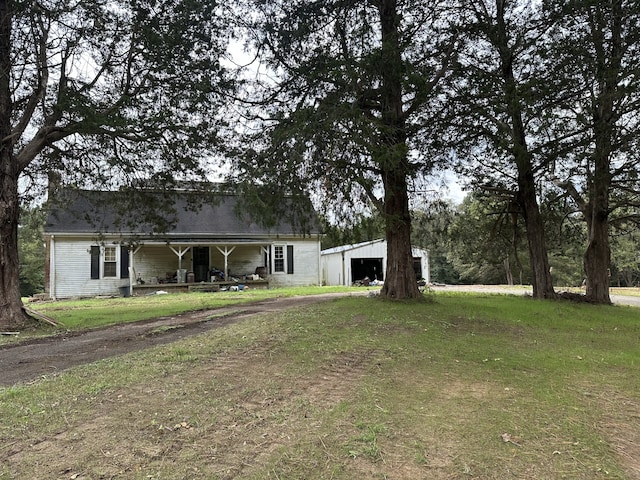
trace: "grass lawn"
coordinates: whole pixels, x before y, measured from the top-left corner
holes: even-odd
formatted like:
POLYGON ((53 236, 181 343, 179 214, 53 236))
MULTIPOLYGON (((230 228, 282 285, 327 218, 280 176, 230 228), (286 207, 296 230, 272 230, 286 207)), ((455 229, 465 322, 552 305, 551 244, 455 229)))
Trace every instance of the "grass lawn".
POLYGON ((543 302, 515 296, 453 294, 436 294, 433 302, 400 303, 365 297, 347 297, 275 314, 264 314, 172 344, 76 368, 31 385, 0 389, 0 479, 35 478, 93 479, 465 479, 640 479, 640 311, 631 307, 578 305, 566 302, 543 302))
POLYGON ((347 291, 349 287, 315 287, 297 287, 266 290, 260 289, 245 290, 240 292, 194 293, 175 293, 164 295, 155 295, 126 297, 74 299, 28 304, 29 308, 46 315, 61 323, 65 329, 83 329, 179 314, 187 311, 202 310, 257 301, 270 298, 286 296, 323 294, 347 291))

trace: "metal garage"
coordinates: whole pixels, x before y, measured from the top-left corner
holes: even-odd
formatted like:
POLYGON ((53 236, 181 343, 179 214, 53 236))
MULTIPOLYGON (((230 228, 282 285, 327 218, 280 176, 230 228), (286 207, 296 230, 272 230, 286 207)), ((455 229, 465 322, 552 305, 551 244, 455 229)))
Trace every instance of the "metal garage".
MULTIPOLYGON (((342 285, 350 285, 367 277, 372 281, 384 281, 386 271, 387 251, 387 240, 380 239, 361 243, 346 245, 323 250, 321 254, 321 260, 323 284, 331 286, 342 285)), ((412 252, 417 279, 423 278, 429 283, 429 260, 428 251, 417 247, 412 247, 412 252)))

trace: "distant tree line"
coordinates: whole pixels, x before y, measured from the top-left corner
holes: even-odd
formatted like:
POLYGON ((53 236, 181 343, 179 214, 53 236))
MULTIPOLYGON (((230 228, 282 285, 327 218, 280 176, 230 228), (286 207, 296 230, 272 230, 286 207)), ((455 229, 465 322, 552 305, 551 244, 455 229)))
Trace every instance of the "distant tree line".
MULTIPOLYGON (((527 261, 526 239, 522 220, 509 203, 495 198, 488 198, 480 193, 471 193, 458 205, 448 202, 436 201, 414 211, 413 242, 430 250, 431 280, 436 283, 455 284, 531 284, 531 270, 527 261)), ((541 212, 547 234, 550 271, 554 287, 584 287, 585 275, 582 258, 587 236, 584 223, 567 202, 560 202, 553 198, 548 198, 541 201, 541 212)), ((639 233, 636 228, 631 232, 614 229, 612 237, 611 248, 611 265, 608 273, 609 285, 627 287, 638 286, 640 279, 639 233)))
MULTIPOLYGON (((479 192, 471 192, 458 204, 449 199, 434 199, 412 209, 412 244, 428 250, 430 262, 430 277, 433 283, 452 284, 490 284, 531 285, 531 271, 528 261, 524 223, 511 199, 494 196, 479 192)), ((540 205, 548 240, 550 271, 554 287, 584 287, 585 274, 582 262, 582 256, 587 236, 584 223, 567 199, 543 198, 540 205)), ((640 230, 628 226, 625 230, 613 229, 611 239, 611 266, 609 273, 609 286, 634 287, 640 286, 640 230)), ((382 220, 377 215, 358 219, 350 227, 340 227, 326 224, 322 245, 323 249, 345 244, 358 243, 383 238, 382 220)))

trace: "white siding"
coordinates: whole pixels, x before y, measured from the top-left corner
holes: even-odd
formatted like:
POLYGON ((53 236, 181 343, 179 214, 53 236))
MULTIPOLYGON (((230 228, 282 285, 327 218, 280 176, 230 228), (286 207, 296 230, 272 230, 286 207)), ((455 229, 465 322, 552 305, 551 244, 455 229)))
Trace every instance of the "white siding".
POLYGON ((317 285, 320 283, 319 262, 319 240, 313 238, 311 239, 292 241, 288 241, 274 244, 286 246, 287 245, 292 245, 294 254, 294 274, 280 273, 273 273, 269 275, 269 281, 270 287, 298 286, 317 285))
MULTIPOLYGON (((255 273, 256 267, 263 266, 262 246, 258 245, 243 246, 241 245, 235 248, 232 253, 227 256, 228 267, 229 275, 238 277, 255 273)), ((224 270, 225 261, 224 256, 216 246, 210 247, 210 266, 215 267, 219 270, 224 270)), ((223 251, 225 247, 221 247, 223 251)))
MULTIPOLYGON (((179 263, 179 258, 167 245, 157 246, 151 246, 144 245, 140 249, 134 256, 133 263, 133 267, 135 274, 135 280, 139 277, 147 283, 153 283, 152 279, 165 278, 169 272, 176 273, 179 263)), ((189 270, 191 265, 191 252, 189 251, 182 257, 182 268, 189 270)))
POLYGON ((116 248, 117 256, 117 266, 116 270, 118 277, 109 278, 91 279, 91 247, 97 244, 88 240, 54 237, 51 256, 53 263, 51 271, 54 276, 50 295, 54 298, 64 298, 103 295, 119 295, 119 287, 129 285, 129 279, 119 279, 120 265, 120 249, 116 248))
MULTIPOLYGON (((120 248, 117 248, 117 278, 102 278, 102 258, 100 279, 91 279, 91 247, 97 244, 90 239, 85 239, 55 236, 51 242, 50 287, 51 298, 62 298, 120 294, 119 288, 129 285, 129 278, 120 279, 120 248)), ((285 246, 292 245, 294 253, 294 274, 276 273, 269 275, 270 286, 318 285, 320 281, 320 240, 312 237, 298 240, 288 239, 276 244, 285 246)), ((166 245, 142 245, 136 253, 129 267, 133 267, 134 281, 139 277, 151 284, 156 277, 165 278, 168 272, 175 272, 178 267, 178 256, 166 245)), ((231 274, 239 277, 254 273, 256 268, 263 265, 263 254, 261 245, 238 245, 228 257, 228 267, 231 274)), ((224 255, 214 246, 210 246, 210 266, 220 269, 224 269, 224 255)), ((189 271, 193 269, 191 250, 182 257, 182 268, 189 271)))
POLYGON ((345 272, 343 267, 342 252, 338 252, 321 256, 322 261, 323 283, 325 285, 331 286, 344 285, 349 283, 344 281, 346 272, 345 272))

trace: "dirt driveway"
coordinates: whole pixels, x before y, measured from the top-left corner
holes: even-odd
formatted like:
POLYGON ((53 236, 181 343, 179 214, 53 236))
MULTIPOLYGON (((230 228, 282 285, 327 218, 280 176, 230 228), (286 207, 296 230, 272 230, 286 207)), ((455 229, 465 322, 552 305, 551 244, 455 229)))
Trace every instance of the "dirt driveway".
POLYGON ((311 304, 328 300, 346 294, 325 294, 271 299, 249 304, 238 305, 215 309, 190 312, 179 315, 120 325, 64 334, 33 340, 18 344, 0 346, 0 386, 6 386, 33 381, 46 376, 53 375, 68 368, 174 341, 216 328, 222 327, 238 321, 251 315, 311 304))
MULTIPOLYGON (((53 375, 73 366, 90 363, 98 360, 171 342, 216 328, 223 327, 254 314, 279 311, 283 309, 307 305, 328 300, 339 296, 367 294, 367 290, 356 293, 332 294, 278 298, 248 304, 232 306, 216 309, 191 312, 179 315, 78 332, 67 333, 51 337, 33 340, 19 344, 0 346, 0 386, 6 386, 33 381, 46 376, 53 375)), ((527 295, 527 290, 504 289, 498 286, 448 286, 433 288, 437 291, 467 291, 527 295)), ((612 296, 613 303, 640 306, 640 297, 632 297, 612 296)))

